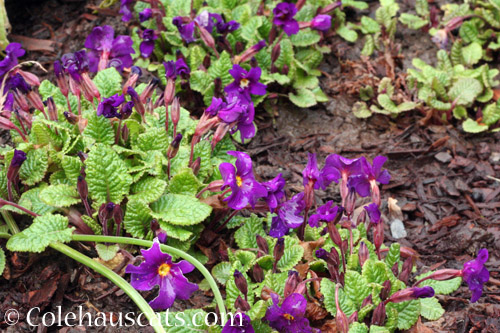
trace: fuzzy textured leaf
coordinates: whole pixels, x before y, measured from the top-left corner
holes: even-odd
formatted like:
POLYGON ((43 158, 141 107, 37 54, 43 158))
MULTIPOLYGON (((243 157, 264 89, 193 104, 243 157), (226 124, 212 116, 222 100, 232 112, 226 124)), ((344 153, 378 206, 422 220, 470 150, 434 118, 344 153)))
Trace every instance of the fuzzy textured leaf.
POLYGON ((203 221, 210 215, 212 208, 208 205, 199 201, 197 198, 191 196, 176 194, 167 194, 151 204, 152 216, 166 222, 176 225, 184 225, 184 226, 197 224, 203 221))
POLYGON ((68 207, 77 203, 80 202, 80 198, 75 186, 63 184, 57 185, 51 185, 43 189, 40 193, 40 199, 48 205, 55 207, 68 207))
POLYGON ((429 298, 424 298, 420 299, 421 311, 421 315, 428 320, 436 320, 440 318, 444 313, 445 311, 439 302, 437 298, 433 297, 429 298))

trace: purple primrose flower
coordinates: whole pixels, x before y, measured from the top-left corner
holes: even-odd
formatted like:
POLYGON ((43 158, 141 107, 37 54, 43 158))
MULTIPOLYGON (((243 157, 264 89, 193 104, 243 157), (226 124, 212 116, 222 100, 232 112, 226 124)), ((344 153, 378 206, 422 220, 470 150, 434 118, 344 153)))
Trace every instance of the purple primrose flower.
POLYGON ((251 320, 245 313, 241 312, 237 312, 234 317, 234 321, 230 320, 227 321, 223 329, 222 328, 222 333, 255 333, 255 331, 252 325, 251 324, 251 320))
POLYGON ((177 28, 180 34, 182 39, 187 43, 190 43, 195 41, 194 34, 194 30, 195 26, 194 22, 190 22, 185 24, 183 22, 182 17, 178 16, 174 17, 172 22, 177 28))
POLYGON ((261 184, 267 189, 268 193, 267 198, 266 196, 266 201, 272 213, 276 209, 281 201, 285 196, 284 185, 285 187, 285 180, 280 172, 274 179, 268 181, 261 184))
POLYGON ((158 37, 157 33, 154 30, 150 29, 145 29, 141 34, 142 41, 140 44, 140 52, 142 57, 147 58, 152 54, 154 49, 155 43, 155 41, 158 37))
POLYGON ((336 206, 332 207, 333 203, 333 201, 328 201, 327 203, 317 208, 316 213, 311 215, 309 219, 309 225, 312 227, 319 227, 321 221, 330 222, 334 220, 337 215, 339 211, 339 206, 336 206))
POLYGON ((307 300, 301 294, 295 293, 290 294, 289 296, 285 298, 280 308, 279 305, 279 297, 276 293, 271 293, 271 297, 273 302, 273 305, 267 309, 264 319, 269 322, 269 326, 279 332, 300 333, 311 333, 317 331, 311 328, 308 319, 304 317, 307 305, 307 300))
POLYGON ((466 283, 467 283, 472 294, 471 301, 473 303, 477 301, 482 295, 483 286, 489 279, 489 272, 484 265, 487 261, 489 257, 489 254, 487 249, 484 248, 479 251, 476 259, 466 262, 462 271, 462 276, 466 283))
POLYGON ((24 56, 25 52, 20 43, 10 43, 5 50, 6 55, 4 59, 0 63, 0 78, 4 79, 3 78, 7 72, 8 72, 14 67, 18 64, 18 57, 24 56))
MULTIPOLYGON (((234 133, 240 131, 241 140, 243 141, 248 138, 252 138, 255 134, 255 127, 253 124, 255 110, 252 102, 247 100, 241 99, 241 95, 230 93, 226 98, 227 102, 220 104, 218 100, 216 103, 218 108, 217 114, 222 121, 233 126, 230 133, 234 133)), ((211 113, 216 111, 215 106, 209 111, 211 113)))
POLYGON ((283 203, 278 209, 277 216, 273 216, 271 226, 269 233, 270 236, 276 238, 282 237, 288 233, 290 229, 294 229, 299 227, 303 223, 304 217, 300 215, 304 210, 306 205, 304 199, 304 193, 302 192, 295 195, 289 200, 283 203))
POLYGON ((139 19, 141 23, 142 23, 148 20, 152 17, 152 9, 150 8, 145 8, 144 10, 139 13, 139 19))
POLYGON ((238 29, 239 29, 240 25, 241 24, 236 21, 232 20, 226 23, 225 23, 222 21, 217 23, 216 26, 217 32, 221 34, 232 32, 238 29))
POLYGON ((10 165, 11 168, 19 168, 27 158, 27 154, 24 151, 15 149, 14 152, 13 158, 12 159, 10 165))
POLYGON ((130 21, 133 17, 132 5, 134 1, 135 0, 121 0, 120 8, 119 13, 123 15, 122 20, 122 21, 126 22, 130 21))
POLYGON ((298 10, 297 9, 295 3, 290 3, 282 2, 277 5, 273 10, 274 17, 273 22, 276 26, 282 27, 286 34, 289 36, 299 33, 299 25, 297 21, 293 18, 296 14, 298 10))
POLYGON ((255 67, 251 68, 248 72, 240 66, 236 64, 234 64, 232 69, 229 72, 235 80, 232 83, 225 87, 225 92, 229 94, 239 94, 242 98, 248 102, 252 101, 251 100, 250 94, 257 95, 266 95, 266 85, 259 82, 261 75, 261 67, 255 67))
POLYGON ((267 196, 267 192, 266 188, 255 180, 254 177, 252 167, 252 161, 249 155, 245 153, 234 151, 228 151, 228 153, 236 158, 235 167, 233 164, 226 162, 220 164, 219 168, 224 184, 221 189, 231 188, 231 195, 223 200, 228 202, 228 206, 233 209, 237 210, 245 208, 249 204, 253 208, 258 198, 265 197, 267 196))
POLYGON ((186 260, 182 260, 177 263, 172 262, 172 258, 169 254, 163 253, 160 249, 160 243, 156 238, 151 248, 147 250, 141 250, 142 255, 146 260, 138 266, 128 265, 126 269, 126 273, 131 273, 131 285, 138 290, 151 290, 155 285, 159 285, 159 295, 149 303, 154 309, 166 309, 172 306, 176 298, 186 300, 198 289, 198 285, 189 282, 183 274, 193 271, 194 266, 186 260))
POLYGON ((330 29, 331 25, 331 16, 329 15, 318 15, 312 19, 310 28, 311 27, 313 29, 323 31, 327 31, 330 29))
POLYGON ((90 71, 95 72, 107 68, 111 65, 121 71, 124 68, 132 66, 133 62, 131 54, 135 52, 132 46, 133 42, 129 36, 121 35, 114 38, 114 29, 110 26, 106 25, 101 27, 95 27, 86 39, 84 46, 89 49, 88 53, 89 67, 90 71))
POLYGON ((381 214, 377 204, 376 203, 372 203, 368 205, 364 207, 364 208, 368 214, 368 215, 372 224, 378 224, 379 223, 381 218, 381 214))
POLYGON ((388 184, 390 180, 390 176, 388 170, 382 170, 383 165, 387 159, 386 157, 382 156, 378 156, 373 159, 373 163, 371 165, 364 157, 360 159, 361 169, 361 174, 352 177, 352 184, 360 196, 365 197, 370 195, 371 184, 376 184, 377 181, 382 184, 388 184))
POLYGON ((178 58, 175 63, 176 75, 179 76, 180 76, 185 79, 189 77, 190 73, 190 69, 183 58, 178 58))
POLYGON ((76 52, 64 54, 61 59, 62 65, 66 73, 69 74, 74 81, 79 82, 82 80, 81 74, 89 70, 89 61, 85 50, 81 50, 76 52))
POLYGON ((119 94, 116 94, 108 98, 102 99, 104 100, 99 103, 97 110, 97 115, 99 116, 103 116, 107 118, 115 118, 115 117, 119 118, 120 116, 117 109, 125 100, 124 96, 119 94))

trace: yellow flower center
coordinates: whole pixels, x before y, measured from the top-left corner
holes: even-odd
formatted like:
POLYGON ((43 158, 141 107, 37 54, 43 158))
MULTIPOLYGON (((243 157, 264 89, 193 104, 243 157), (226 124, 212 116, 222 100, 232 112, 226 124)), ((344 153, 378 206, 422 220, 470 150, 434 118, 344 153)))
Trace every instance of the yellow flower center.
POLYGON ((283 317, 288 320, 291 321, 293 321, 295 318, 290 314, 287 313, 283 314, 283 317))
POLYGON ((241 177, 240 176, 236 176, 236 180, 238 187, 241 187, 243 183, 243 181, 241 177))
POLYGON ((160 265, 158 269, 158 274, 162 277, 164 277, 169 274, 171 267, 171 265, 165 263, 161 265, 160 265))
POLYGON ((242 79, 241 79, 240 83, 240 87, 243 88, 249 87, 248 86, 250 82, 248 79, 244 78, 242 79))

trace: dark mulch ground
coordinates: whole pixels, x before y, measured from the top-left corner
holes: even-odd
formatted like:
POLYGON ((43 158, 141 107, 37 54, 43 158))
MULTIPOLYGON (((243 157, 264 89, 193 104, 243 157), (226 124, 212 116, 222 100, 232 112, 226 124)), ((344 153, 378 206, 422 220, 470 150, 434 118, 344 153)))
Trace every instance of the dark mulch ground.
MULTIPOLYGON (((500 325, 499 265, 500 251, 500 140, 500 133, 469 136, 460 130, 458 125, 421 125, 422 115, 408 114, 393 120, 380 116, 360 121, 351 114, 351 107, 356 99, 350 92, 373 78, 387 76, 387 68, 383 61, 371 61, 369 71, 366 63, 359 60, 360 45, 352 46, 332 37, 335 53, 326 59, 322 69, 325 73, 322 83, 323 89, 333 98, 330 102, 308 110, 299 110, 283 102, 275 106, 275 119, 263 112, 257 118, 259 129, 258 135, 245 149, 256 161, 256 173, 265 181, 282 171, 291 192, 301 191, 301 172, 307 160, 307 152, 317 152, 321 163, 328 154, 337 153, 348 157, 385 155, 390 159, 386 164, 393 178, 390 184, 382 188, 383 199, 395 198, 404 213, 404 223, 408 236, 399 242, 418 251, 420 255, 419 272, 439 268, 460 268, 463 262, 472 258, 481 247, 490 249, 490 259, 487 266, 491 273, 491 280, 478 304, 470 304, 467 288, 463 287, 452 296, 439 297, 448 312, 439 321, 423 324, 432 331, 455 332, 498 332, 500 325)), ((84 311, 123 312, 135 309, 129 299, 113 289, 110 283, 71 261, 49 252, 44 256, 15 256, 9 264, 11 271, 0 287, 1 313, 15 303, 26 311, 33 303, 52 311, 61 303, 66 310, 84 306, 84 311)), ((55 42, 51 43, 30 40, 26 45, 33 49, 28 56, 46 65, 64 53, 81 48, 87 35, 95 25, 112 24, 119 33, 125 33, 128 29, 116 16, 116 11, 104 11, 98 15, 90 9, 97 1, 48 0, 44 1, 18 1, 7 3, 13 29, 13 40, 22 40, 21 35, 55 42)), ((420 57, 427 61, 434 61, 435 48, 425 34, 402 29, 396 40, 402 44, 404 58, 397 60, 394 69, 397 77, 411 62, 411 57, 420 57)), ((317 204, 331 199, 339 201, 338 189, 333 186, 324 193, 318 192, 317 204)), ((182 308, 207 301, 200 292, 192 302, 180 304, 182 308)), ((386 241, 394 241, 387 220, 386 241)), ((12 332, 23 330, 20 326, 12 332)))

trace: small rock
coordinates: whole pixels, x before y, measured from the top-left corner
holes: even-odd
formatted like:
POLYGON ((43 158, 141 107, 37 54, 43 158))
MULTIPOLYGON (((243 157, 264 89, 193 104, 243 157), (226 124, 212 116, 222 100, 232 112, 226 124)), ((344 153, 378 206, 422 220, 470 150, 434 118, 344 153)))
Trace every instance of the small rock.
POLYGON ((490 163, 497 165, 495 164, 500 164, 500 152, 494 152, 492 153, 491 154, 489 159, 490 163))
POLYGON ((447 163, 451 161, 452 160, 452 156, 447 152, 440 152, 434 156, 437 160, 443 163, 447 163))
POLYGON ((390 226, 392 237, 396 239, 405 238, 407 235, 403 222, 399 219, 393 219, 391 222, 390 226))

